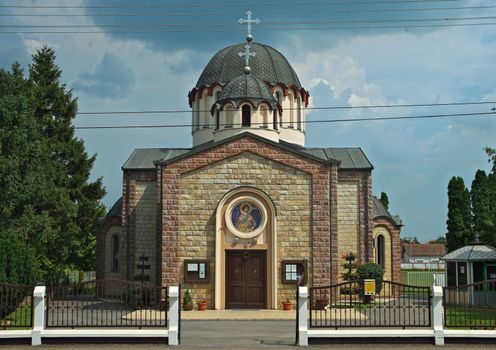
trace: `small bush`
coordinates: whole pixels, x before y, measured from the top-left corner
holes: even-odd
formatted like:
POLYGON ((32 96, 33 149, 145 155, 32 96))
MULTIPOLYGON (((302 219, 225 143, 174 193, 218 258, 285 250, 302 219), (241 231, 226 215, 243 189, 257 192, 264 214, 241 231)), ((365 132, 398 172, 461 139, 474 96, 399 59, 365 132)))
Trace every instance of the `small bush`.
MULTIPOLYGON (((382 289, 382 283, 384 272, 381 266, 377 264, 369 262, 359 266, 357 269, 357 274, 360 280, 369 279, 375 279, 375 291, 377 295, 382 289)), ((371 297, 363 295, 363 288, 362 286, 361 296, 366 304, 371 301, 371 297)))

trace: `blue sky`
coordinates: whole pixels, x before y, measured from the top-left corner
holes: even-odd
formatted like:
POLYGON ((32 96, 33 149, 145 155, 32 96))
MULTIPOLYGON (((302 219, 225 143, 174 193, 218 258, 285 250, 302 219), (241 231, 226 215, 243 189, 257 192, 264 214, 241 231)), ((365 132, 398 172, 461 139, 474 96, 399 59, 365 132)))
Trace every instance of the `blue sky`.
MULTIPOLYGON (((195 84, 203 68, 215 53, 225 46, 243 41, 246 29, 237 22, 250 8, 263 23, 253 28, 255 41, 270 45, 282 52, 293 66, 305 88, 310 91, 313 107, 496 101, 496 24, 479 25, 496 21, 496 2, 489 0, 448 0, 375 1, 369 0, 289 1, 273 0, 227 3, 223 0, 202 1, 134 0, 0 0, 0 32, 39 31, 90 31, 94 33, 1 33, 0 66, 6 68, 16 60, 27 65, 31 53, 45 44, 56 49, 58 65, 63 69, 63 79, 78 98, 80 111, 153 110, 188 110, 187 93, 195 84), (3 5, 26 5, 26 8, 1 7, 3 5), (36 27, 49 25, 66 27, 58 28, 36 27)), ((391 213, 400 215, 404 221, 403 236, 415 236, 424 241, 446 232, 447 183, 453 175, 462 176, 469 187, 476 169, 490 169, 483 148, 487 146, 496 147, 496 116, 462 118, 308 124, 306 146, 345 147, 361 147, 374 165, 373 190, 377 196, 383 191, 389 194, 391 213)), ((102 177, 108 193, 103 202, 110 207, 121 194, 122 184, 121 167, 134 148, 192 146, 189 128, 153 129, 97 130, 78 130, 78 136, 84 139, 88 154, 98 153, 92 177, 102 177)), ((489 112, 494 104, 471 106, 314 110, 307 115, 311 121, 339 118, 398 116, 489 112)), ((166 124, 190 123, 190 113, 162 115, 81 115, 75 120, 76 125, 166 124)))

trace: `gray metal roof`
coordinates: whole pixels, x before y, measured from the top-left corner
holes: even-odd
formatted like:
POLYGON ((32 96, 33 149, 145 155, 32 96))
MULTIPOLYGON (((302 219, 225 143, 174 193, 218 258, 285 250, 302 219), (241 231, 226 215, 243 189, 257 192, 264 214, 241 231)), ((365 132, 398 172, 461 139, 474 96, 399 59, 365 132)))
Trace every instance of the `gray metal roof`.
POLYGON ((225 100, 240 99, 245 99, 266 100, 273 103, 277 103, 277 101, 269 89, 266 83, 250 74, 244 74, 233 79, 226 85, 219 96, 218 101, 220 103, 225 100))
POLYGON ((383 204, 377 197, 373 196, 372 199, 372 206, 373 218, 382 217, 387 217, 394 221, 398 226, 402 226, 402 223, 401 218, 397 215, 394 216, 390 214, 390 212, 385 208, 383 204))
MULTIPOLYGON (((280 52, 269 46, 256 43, 251 43, 250 51, 257 53, 250 61, 251 74, 261 80, 272 84, 281 83, 287 86, 294 85, 301 88, 300 82, 296 73, 286 59, 280 52)), ((207 85, 217 82, 223 84, 235 78, 244 74, 243 70, 245 66, 245 59, 237 54, 244 51, 245 42, 240 44, 229 46, 216 53, 206 66, 197 82, 196 87, 207 85)))
POLYGON ((361 148, 302 148, 301 151, 305 153, 311 154, 316 157, 329 160, 333 159, 341 162, 340 167, 342 169, 372 169, 373 167, 364 153, 361 148))
POLYGON ((135 149, 131 155, 128 159, 124 164, 122 168, 123 170, 144 169, 155 169, 154 161, 162 159, 167 160, 189 152, 192 149, 186 148, 147 148, 145 149, 135 149))
POLYGON ((193 148, 172 149, 160 148, 136 149, 122 167, 123 170, 134 170, 155 169, 154 161, 166 162, 179 159, 188 156, 229 141, 229 140, 241 137, 247 134, 252 137, 273 145, 322 162, 329 163, 340 163, 339 169, 373 169, 372 165, 368 160, 361 148, 307 148, 290 144, 282 141, 278 143, 268 140, 256 135, 247 133, 243 133, 215 143, 211 142, 206 143, 193 148))
POLYGON ((458 249, 442 257, 441 260, 450 261, 485 261, 496 260, 496 248, 483 244, 473 244, 458 249))

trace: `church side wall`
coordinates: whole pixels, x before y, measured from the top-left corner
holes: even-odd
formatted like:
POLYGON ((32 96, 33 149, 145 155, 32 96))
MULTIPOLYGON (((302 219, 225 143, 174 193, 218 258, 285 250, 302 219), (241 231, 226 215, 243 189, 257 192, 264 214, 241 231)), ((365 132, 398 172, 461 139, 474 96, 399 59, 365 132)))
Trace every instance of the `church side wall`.
POLYGON ((371 170, 365 170, 359 171, 355 170, 338 170, 337 198, 337 218, 338 232, 337 236, 338 248, 338 274, 337 279, 333 271, 333 282, 342 280, 341 275, 344 271, 343 265, 345 261, 343 255, 350 251, 356 254, 357 258, 354 262, 361 264, 371 260, 373 250, 372 223, 372 195, 371 170))
POLYGON ((136 275, 140 274, 141 270, 138 272, 136 266, 139 262, 138 257, 142 254, 146 254, 150 247, 154 247, 153 248, 148 261, 144 263, 152 266, 145 273, 150 276, 150 281, 156 282, 156 268, 157 264, 156 255, 156 248, 158 244, 156 221, 157 209, 156 170, 144 170, 142 171, 125 171, 124 174, 122 203, 122 219, 123 239, 122 248, 126 253, 127 258, 126 265, 126 278, 131 281, 135 280, 136 275), (146 222, 143 216, 146 216, 150 222, 146 222))
MULTIPOLYGON (((214 295, 215 245, 215 213, 218 203, 227 192, 241 186, 253 186, 267 194, 275 204, 277 212, 277 261, 276 265, 278 278, 277 284, 279 292, 278 299, 294 298, 294 284, 281 284, 281 260, 299 260, 304 259, 308 261, 308 270, 312 271, 311 213, 310 215, 312 185, 311 176, 303 172, 251 153, 246 152, 239 155, 223 160, 200 169, 183 175, 181 181, 179 206, 180 214, 179 237, 181 267, 185 259, 208 259, 210 263, 210 284, 184 284, 192 293, 193 298, 207 297, 210 303, 209 307, 213 307, 214 295)), ((181 268, 181 283, 184 283, 183 269, 181 268)), ((313 277, 309 274, 309 281, 313 277)))
POLYGON ((156 283, 156 246, 157 242, 156 235, 156 214, 157 210, 156 205, 156 183, 151 182, 137 181, 135 195, 136 201, 135 216, 136 214, 135 229, 135 247, 134 256, 136 263, 135 265, 134 276, 141 275, 142 269, 138 268, 136 265, 141 264, 140 257, 144 257, 149 259, 143 262, 146 265, 150 265, 150 269, 145 269, 144 273, 148 276, 151 283, 156 283))

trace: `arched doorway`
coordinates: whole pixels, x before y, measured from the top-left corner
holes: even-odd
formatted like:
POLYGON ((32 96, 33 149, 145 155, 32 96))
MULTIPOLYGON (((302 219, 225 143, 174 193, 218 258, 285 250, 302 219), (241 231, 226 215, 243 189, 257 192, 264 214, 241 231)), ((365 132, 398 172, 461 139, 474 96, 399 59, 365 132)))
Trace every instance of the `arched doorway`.
POLYGON ((268 195, 254 187, 240 187, 229 192, 222 198, 217 207, 216 214, 215 293, 215 309, 236 308, 276 308, 277 302, 277 292, 276 243, 276 212, 274 204, 268 195))

